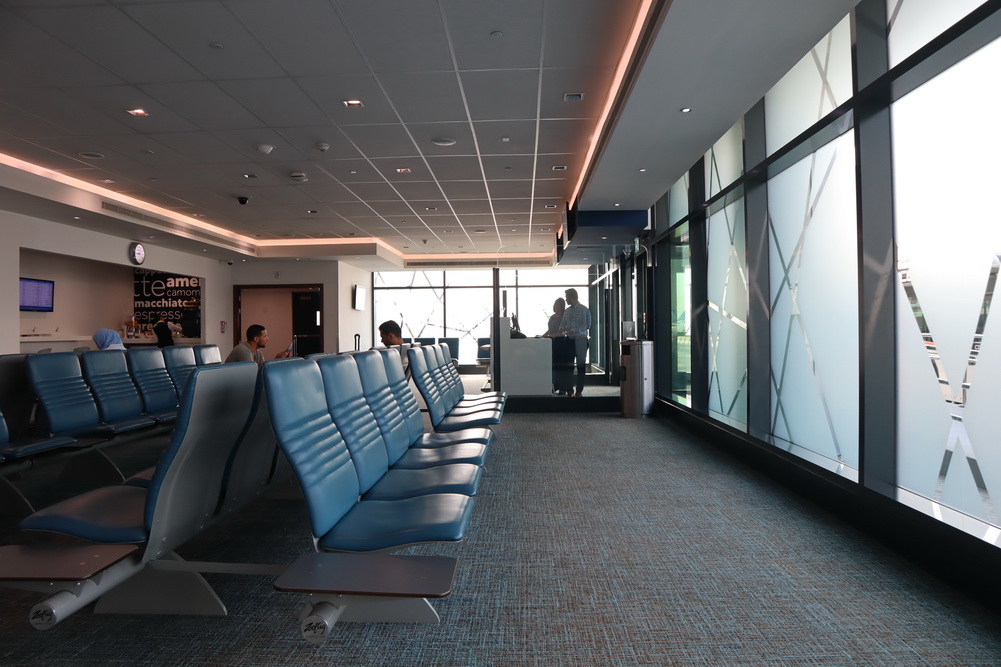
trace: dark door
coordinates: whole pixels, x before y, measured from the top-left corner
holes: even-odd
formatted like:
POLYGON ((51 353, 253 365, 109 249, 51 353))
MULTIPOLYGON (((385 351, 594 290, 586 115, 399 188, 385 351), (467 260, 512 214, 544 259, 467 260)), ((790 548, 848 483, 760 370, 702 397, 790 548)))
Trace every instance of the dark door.
POLYGON ((306 292, 292 292, 293 348, 293 355, 303 357, 309 354, 322 352, 322 318, 321 293, 314 291, 306 292))

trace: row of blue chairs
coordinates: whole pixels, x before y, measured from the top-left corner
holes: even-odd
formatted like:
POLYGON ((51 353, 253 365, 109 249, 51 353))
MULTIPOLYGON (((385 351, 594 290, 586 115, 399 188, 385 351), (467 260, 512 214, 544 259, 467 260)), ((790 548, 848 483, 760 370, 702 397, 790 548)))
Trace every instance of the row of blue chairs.
POLYGON ((506 393, 491 392, 472 395, 464 395, 464 386, 445 344, 412 347, 407 350, 410 374, 427 407, 432 426, 437 431, 451 431, 472 427, 483 427, 500 423, 507 398, 506 393))
POLYGON ((289 475, 272 430, 265 392, 256 363, 203 365, 192 370, 186 382, 168 444, 155 467, 142 483, 128 482, 94 489, 36 512, 21 521, 21 529, 64 534, 88 542, 82 545, 58 546, 50 543, 11 545, 0 548, 0 579, 9 586, 50 593, 31 612, 32 625, 43 630, 98 598, 97 612, 225 614, 225 607, 201 575, 205 564, 187 564, 173 551, 219 519, 235 511, 289 475), (155 561, 167 562, 169 569, 149 565, 155 561))
MULTIPOLYGON (((39 511, 20 522, 23 529, 63 533, 92 543, 86 559, 93 571, 72 581, 61 571, 78 567, 83 557, 77 548, 10 546, 0 548, 0 580, 8 585, 55 593, 34 608, 31 617, 37 628, 49 627, 96 598, 99 612, 225 614, 225 608, 199 573, 204 571, 278 574, 278 566, 214 563, 185 563, 173 550, 223 515, 247 502, 246 489, 261 490, 261 480, 275 481, 278 469, 293 471, 304 496, 311 524, 313 552, 369 552, 390 551, 421 542, 456 541, 464 537, 493 433, 489 428, 473 428, 451 433, 425 433, 423 416, 403 373, 400 352, 391 349, 350 355, 322 355, 318 358, 277 360, 266 363, 255 383, 256 366, 249 363, 205 366, 194 369, 182 394, 171 441, 146 484, 120 484, 97 489, 39 511), (35 581, 23 574, 25 568, 48 575, 35 581), (169 561, 169 567, 150 564, 154 561, 169 561), (279 444, 284 457, 276 458, 279 444)), ((366 606, 365 595, 350 600, 356 609, 366 606)), ((346 605, 339 592, 330 596, 331 604, 346 605)), ((313 606, 327 598, 313 596, 313 606)), ((350 620, 369 618, 366 611, 350 620)), ((404 617, 416 612, 405 606, 404 617)), ((372 613, 381 615, 381 601, 372 613)))
POLYGON ((3 457, 15 459, 69 446, 85 446, 126 433, 172 422, 176 415, 179 397, 192 370, 199 365, 221 362, 218 346, 209 346, 163 348, 134 348, 127 351, 115 350, 52 353, 43 355, 18 355, 3 367, 10 372, 19 372, 12 362, 23 363, 25 385, 20 390, 37 400, 38 409, 32 435, 27 433, 23 415, 19 419, 20 432, 12 434, 5 421, 0 433, 3 457))

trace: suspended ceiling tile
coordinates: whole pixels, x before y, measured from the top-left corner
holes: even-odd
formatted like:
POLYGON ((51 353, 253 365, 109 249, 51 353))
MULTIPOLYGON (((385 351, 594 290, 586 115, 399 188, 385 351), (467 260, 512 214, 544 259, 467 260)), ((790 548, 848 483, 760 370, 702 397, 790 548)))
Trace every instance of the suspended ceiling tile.
POLYGON ((537 114, 539 78, 539 69, 527 70, 502 70, 468 71, 461 73, 462 83, 472 120, 476 121, 489 120, 515 120, 534 119, 537 114))
POLYGON ((327 121, 326 115, 312 101, 292 79, 287 78, 225 80, 219 82, 222 88, 267 125, 274 126, 309 126, 322 124, 327 121))
POLYGON ((418 155, 419 153, 402 124, 389 124, 383 125, 347 126, 341 129, 362 154, 370 158, 383 157, 402 157, 418 155))
POLYGON ((335 7, 344 21, 351 37, 374 72, 401 72, 446 71, 452 69, 452 61, 442 20, 436 0, 411 0, 403 3, 381 0, 361 2, 353 0, 335 0, 335 7))
POLYGON ((541 60, 541 47, 543 4, 535 0, 507 0, 502 3, 482 3, 465 0, 446 0, 442 5, 446 24, 460 70, 481 69, 502 69, 538 67, 541 60))
POLYGON ((330 119, 339 126, 384 124, 399 122, 399 117, 373 75, 333 75, 302 77, 296 78, 296 82, 330 119), (364 104, 360 107, 346 107, 344 100, 359 100, 364 104))
POLYGON ((417 72, 380 74, 378 78, 400 118, 406 123, 416 123, 434 121, 466 121, 468 117, 466 111, 457 76, 454 72, 417 72))
POLYGON ((156 100, 161 106, 171 110, 188 121, 193 126, 189 128, 177 128, 177 130, 199 129, 206 130, 261 127, 264 122, 215 83, 206 81, 188 81, 143 85, 139 88, 156 100))

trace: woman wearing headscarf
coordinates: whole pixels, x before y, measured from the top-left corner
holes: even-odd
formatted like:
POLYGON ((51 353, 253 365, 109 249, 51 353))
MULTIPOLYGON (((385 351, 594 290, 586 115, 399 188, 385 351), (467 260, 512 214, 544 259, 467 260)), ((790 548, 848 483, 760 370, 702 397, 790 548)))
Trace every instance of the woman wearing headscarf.
POLYGON ((115 349, 126 350, 119 334, 115 331, 107 328, 101 328, 93 336, 93 340, 99 350, 115 349))

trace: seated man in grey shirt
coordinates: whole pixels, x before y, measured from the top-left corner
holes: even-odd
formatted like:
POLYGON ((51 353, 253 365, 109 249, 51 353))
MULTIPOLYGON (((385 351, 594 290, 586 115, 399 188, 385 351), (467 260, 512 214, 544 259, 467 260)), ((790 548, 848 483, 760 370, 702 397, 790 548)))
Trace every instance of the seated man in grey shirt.
MULTIPOLYGON (((268 341, 267 331, 263 325, 254 324, 248 327, 246 333, 247 340, 239 343, 230 353, 225 360, 225 363, 243 362, 252 361, 260 365, 264 362, 264 354, 263 350, 266 346, 268 341)), ((290 350, 286 349, 276 355, 276 359, 290 357, 290 350)))

